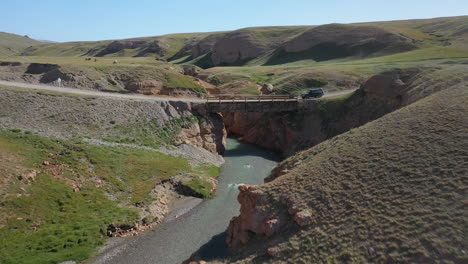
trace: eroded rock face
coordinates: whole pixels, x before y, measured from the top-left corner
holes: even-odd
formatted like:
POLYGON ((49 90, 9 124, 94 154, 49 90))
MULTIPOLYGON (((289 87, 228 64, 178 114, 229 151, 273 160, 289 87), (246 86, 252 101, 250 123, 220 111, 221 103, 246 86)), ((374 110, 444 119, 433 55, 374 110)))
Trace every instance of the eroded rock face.
POLYGON ((193 46, 191 50, 191 54, 192 58, 196 58, 206 53, 210 52, 212 48, 214 45, 214 43, 210 43, 200 42, 193 46))
POLYGON ((234 217, 230 222, 228 230, 227 244, 231 247, 236 247, 247 243, 253 234, 271 236, 277 232, 284 223, 284 219, 272 215, 268 202, 267 197, 261 190, 257 190, 254 186, 244 185, 239 187, 238 201, 241 206, 239 216, 234 217))
POLYGON ((160 94, 162 89, 163 89, 165 84, 163 82, 154 80, 146 80, 144 81, 140 81, 130 82, 126 87, 128 90, 137 93, 139 93, 147 95, 155 95, 160 94))
POLYGON ((194 44, 191 48, 191 54, 192 58, 196 58, 211 51, 216 42, 224 36, 223 32, 218 34, 212 34, 199 41, 199 42, 194 44))
POLYGON ((213 153, 223 154, 226 148, 226 141, 227 133, 224 127, 222 116, 215 113, 212 113, 207 116, 203 117, 198 123, 192 123, 189 127, 183 128, 180 132, 176 137, 175 145, 188 144, 204 148, 208 150, 213 153))
POLYGON ((31 63, 27 68, 26 73, 35 74, 39 74, 46 73, 50 71, 55 70, 59 68, 59 65, 55 64, 39 63, 31 63))
MULTIPOLYGON (((280 113, 223 113, 228 134, 235 134, 243 136, 239 139, 265 148, 281 152, 286 155, 290 153, 298 140, 299 131, 293 127, 291 120, 294 114, 280 113)), ((318 127, 316 120, 310 120, 307 127, 317 125, 318 127)))
POLYGON ((145 49, 144 53, 155 53, 161 56, 165 56, 167 53, 168 48, 169 50, 169 46, 168 44, 158 40, 153 40, 155 41, 151 42, 147 49, 145 49))
POLYGON ((370 100, 376 100, 385 101, 388 105, 392 105, 396 107, 410 103, 415 99, 410 99, 408 92, 411 88, 412 79, 419 73, 419 70, 413 69, 415 70, 400 71, 398 70, 386 72, 373 76, 362 85, 361 88, 366 94, 370 100))
POLYGON ((183 68, 183 74, 186 75, 190 76, 197 77, 200 70, 197 66, 193 65, 184 65, 183 68))
MULTIPOLYGON (((306 228, 314 223, 314 217, 313 210, 307 206, 307 202, 299 199, 292 194, 283 195, 279 201, 275 201, 267 193, 255 186, 245 185, 239 187, 238 201, 241 206, 239 216, 233 217, 228 228, 228 235, 226 241, 229 247, 233 248, 237 248, 248 243, 250 239, 256 236, 264 236, 270 239, 277 234, 281 234, 281 231, 293 227, 306 228)), ((276 255, 280 253, 280 249, 273 249, 272 255, 276 255)))
POLYGON ((141 41, 117 40, 119 41, 114 41, 107 45, 105 49, 98 53, 96 56, 103 56, 112 53, 118 52, 125 49, 134 49, 139 48, 145 45, 147 41, 141 41))
POLYGON ((267 48, 261 45, 257 44, 251 34, 241 31, 235 31, 226 35, 213 46, 212 52, 211 59, 214 65, 225 65, 230 64, 239 63, 246 60, 251 59, 260 55, 267 51, 267 48))

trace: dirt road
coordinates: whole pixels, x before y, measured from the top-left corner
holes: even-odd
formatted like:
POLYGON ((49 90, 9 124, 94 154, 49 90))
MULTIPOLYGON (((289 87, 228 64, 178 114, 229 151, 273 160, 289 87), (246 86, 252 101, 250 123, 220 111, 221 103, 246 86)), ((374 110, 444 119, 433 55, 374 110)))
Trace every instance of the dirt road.
MULTIPOLYGON (((26 83, 4 81, 0 80, 0 85, 3 85, 11 87, 18 87, 22 88, 33 89, 56 92, 70 94, 104 97, 124 98, 125 99, 157 101, 173 101, 192 102, 201 103, 207 101, 204 99, 191 98, 169 97, 165 96, 165 97, 148 96, 137 94, 126 94, 105 92, 86 90, 79 89, 73 88, 61 87, 46 85, 42 85, 26 83)), ((322 98, 344 95, 352 92, 357 89, 348 90, 326 93, 322 98)), ((239 102, 243 102, 245 100, 238 100, 239 102)), ((289 99, 294 101, 297 99, 289 99)), ((250 100, 253 101, 258 101, 256 100, 250 100)))
POLYGON ((0 80, 0 85, 3 85, 11 87, 17 87, 30 89, 34 89, 48 91, 63 93, 72 94, 93 96, 104 97, 109 97, 129 99, 147 100, 154 101, 172 101, 195 102, 204 102, 204 99, 188 98, 162 97, 148 96, 136 94, 125 94, 105 92, 85 90, 73 88, 60 87, 47 85, 41 85, 26 83, 3 81, 0 80))

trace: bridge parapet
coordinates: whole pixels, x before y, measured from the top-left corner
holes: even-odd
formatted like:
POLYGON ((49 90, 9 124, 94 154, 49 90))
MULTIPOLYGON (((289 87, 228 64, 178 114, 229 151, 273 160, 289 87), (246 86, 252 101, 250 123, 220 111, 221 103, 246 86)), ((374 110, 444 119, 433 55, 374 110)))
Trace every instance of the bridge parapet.
POLYGON ((242 96, 225 95, 223 96, 214 96, 208 97, 205 103, 196 104, 196 110, 210 113, 217 112, 287 112, 303 110, 312 110, 316 108, 317 100, 305 100, 288 96, 242 96))

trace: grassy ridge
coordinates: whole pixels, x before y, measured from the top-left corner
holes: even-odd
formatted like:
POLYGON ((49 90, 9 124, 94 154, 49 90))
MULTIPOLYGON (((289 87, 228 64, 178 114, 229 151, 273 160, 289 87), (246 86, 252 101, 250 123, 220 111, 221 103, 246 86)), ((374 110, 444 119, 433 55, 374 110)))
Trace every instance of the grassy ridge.
POLYGON ((40 45, 45 43, 23 36, 21 36, 14 34, 0 32, 0 56, 7 56, 18 55, 25 49, 31 46, 35 46, 40 45))
MULTIPOLYGON (((173 157, 153 151, 120 147, 93 146, 79 141, 73 142, 44 138, 29 133, 0 131, 0 167, 5 173, 0 176, 2 196, 0 214, 0 263, 54 263, 67 260, 85 260, 104 241, 107 226, 111 223, 133 225, 138 218, 138 214, 127 206, 137 203, 144 204, 152 201, 148 195, 156 183, 175 175, 188 172, 203 176, 216 177, 219 172, 218 168, 208 165, 191 168, 187 160, 173 157), (40 171, 33 182, 29 184, 17 178, 32 169, 40 171), (79 192, 74 192, 75 186, 79 186, 79 192)), ((199 190, 202 194, 204 185, 199 190)))

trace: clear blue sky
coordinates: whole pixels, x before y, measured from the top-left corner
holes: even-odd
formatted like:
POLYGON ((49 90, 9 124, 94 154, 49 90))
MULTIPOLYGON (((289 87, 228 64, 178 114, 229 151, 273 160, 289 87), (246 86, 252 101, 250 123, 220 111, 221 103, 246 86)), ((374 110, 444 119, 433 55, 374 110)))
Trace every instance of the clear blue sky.
POLYGON ((0 22, 0 31, 29 36, 33 38, 57 41, 90 40, 114 39, 158 35, 173 33, 200 32, 230 30, 255 26, 288 25, 317 25, 329 23, 343 23, 392 20, 468 15, 468 0, 324 0, 320 1, 310 0, 149 0, 0 0, 1 13, 0 22))

